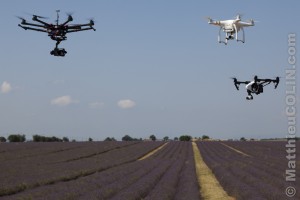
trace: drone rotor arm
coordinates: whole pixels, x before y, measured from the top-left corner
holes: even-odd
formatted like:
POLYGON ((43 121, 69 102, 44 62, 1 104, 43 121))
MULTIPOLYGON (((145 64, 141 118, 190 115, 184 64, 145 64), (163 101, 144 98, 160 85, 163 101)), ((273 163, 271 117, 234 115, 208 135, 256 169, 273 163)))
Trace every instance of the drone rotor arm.
POLYGON ((241 84, 247 84, 250 82, 246 81, 245 82, 241 81, 237 81, 237 79, 235 78, 231 78, 234 80, 234 84, 237 90, 239 90, 240 83, 241 84))
POLYGON ((26 23, 21 23, 22 25, 33 26, 43 28, 48 28, 46 26, 37 24, 30 23, 24 22, 26 23))
POLYGON ((249 84, 251 82, 249 81, 238 81, 235 83, 240 84, 249 84))
POLYGON ((77 24, 73 26, 79 27, 78 26, 82 27, 86 26, 90 26, 90 27, 94 25, 95 24, 89 23, 85 24, 77 24))
POLYGON ((48 32, 46 30, 34 28, 20 25, 20 24, 17 25, 26 30, 30 30, 42 32, 48 32))
POLYGON ((272 82, 270 81, 265 81, 261 83, 263 86, 263 87, 268 85, 272 82))
POLYGON ((68 25, 67 29, 69 30, 70 29, 81 30, 81 25, 68 25))
POLYGON ((245 27, 254 26, 254 23, 250 22, 238 21, 238 25, 242 27, 245 27))
POLYGON ((64 26, 68 23, 72 21, 73 21, 73 19, 71 15, 69 15, 68 19, 61 25, 64 26))
POLYGON ((31 20, 36 21, 40 23, 46 25, 44 26, 49 26, 51 25, 41 20, 36 17, 32 17, 34 18, 31 20))
POLYGON ((66 33, 78 32, 81 31, 92 30, 96 31, 96 29, 92 27, 88 28, 82 28, 78 30, 79 29, 71 30, 67 30, 66 33))

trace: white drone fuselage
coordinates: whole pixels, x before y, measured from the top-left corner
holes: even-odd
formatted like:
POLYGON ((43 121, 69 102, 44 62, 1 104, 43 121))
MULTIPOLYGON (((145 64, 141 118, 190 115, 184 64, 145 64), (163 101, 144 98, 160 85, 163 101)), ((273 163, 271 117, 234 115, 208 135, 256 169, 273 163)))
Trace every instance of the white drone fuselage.
POLYGON ((253 93, 256 93, 254 92, 258 91, 253 88, 253 83, 254 85, 255 81, 252 81, 246 85, 245 88, 253 93))
POLYGON ((240 16, 237 16, 236 19, 227 20, 223 20, 217 21, 219 20, 212 20, 211 18, 207 18, 209 19, 208 24, 210 24, 215 25, 220 27, 219 35, 218 38, 218 42, 221 43, 227 44, 228 40, 236 38, 235 39, 238 41, 245 42, 245 36, 243 28, 244 27, 254 26, 254 22, 252 19, 248 21, 250 22, 245 21, 241 21, 240 16), (226 33, 225 40, 226 41, 222 41, 221 38, 221 33, 220 35, 221 30, 226 33), (243 33, 243 39, 241 40, 238 39, 238 33, 241 29, 243 33))

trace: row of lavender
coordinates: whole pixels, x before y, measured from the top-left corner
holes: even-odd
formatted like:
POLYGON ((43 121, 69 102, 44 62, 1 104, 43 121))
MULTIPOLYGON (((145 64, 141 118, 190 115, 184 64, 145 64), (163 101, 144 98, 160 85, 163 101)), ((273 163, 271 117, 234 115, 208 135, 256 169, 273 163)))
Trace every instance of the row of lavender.
POLYGON ((26 147, 21 144, 15 149, 21 150, 7 151, 2 151, 0 155, 1 162, 0 169, 0 196, 10 195, 16 193, 26 190, 62 181, 66 181, 75 179, 108 169, 125 163, 132 162, 156 148, 162 144, 162 142, 96 142, 94 143, 81 143, 75 144, 67 143, 65 147, 58 143, 48 144, 41 144, 37 145, 31 142, 32 146, 29 144, 24 144, 26 147), (10 154, 10 158, 6 156, 10 154))
MULTIPOLYGON (((21 192, 17 194, 5 197, 3 199, 17 198, 48 199, 137 199, 191 199, 196 200, 200 198, 199 188, 195 173, 195 169, 192 146, 189 142, 169 142, 165 147, 158 152, 144 160, 137 160, 133 162, 128 162, 85 176, 75 179, 63 182, 59 182, 50 185, 46 185, 21 192)), ((122 150, 127 152, 128 147, 122 150)), ((118 159, 121 159, 120 154, 118 159)))
MULTIPOLYGON (((245 200, 250 199, 286 199, 285 190, 286 186, 285 175, 285 170, 287 167, 287 161, 285 157, 285 149, 284 142, 198 142, 197 144, 206 163, 214 173, 216 177, 223 187, 229 194, 237 199, 241 199, 245 200), (246 154, 239 153, 228 147, 229 146, 246 154)), ((300 194, 297 194, 296 198, 300 199, 300 194)), ((299 174, 296 179, 300 180, 299 174)))

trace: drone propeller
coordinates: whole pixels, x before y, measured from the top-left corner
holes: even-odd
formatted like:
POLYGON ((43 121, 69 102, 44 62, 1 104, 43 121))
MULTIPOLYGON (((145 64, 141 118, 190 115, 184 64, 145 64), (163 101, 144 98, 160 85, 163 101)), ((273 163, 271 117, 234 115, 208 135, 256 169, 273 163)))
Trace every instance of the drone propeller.
POLYGON ((25 20, 25 19, 19 16, 14 16, 21 20, 25 20))
POLYGON ((275 89, 276 89, 280 81, 280 77, 276 77, 275 82, 274 80, 275 85, 275 89))
POLYGON ((247 22, 253 25, 258 22, 259 22, 259 21, 251 19, 250 18, 247 22))
POLYGON ((73 21, 73 17, 71 16, 75 13, 73 12, 66 12, 67 17, 68 15, 68 20, 71 21, 73 21))
POLYGON ((37 15, 33 15, 33 17, 36 17, 42 19, 48 19, 50 17, 46 17, 37 15))
POLYGON ((235 77, 229 77, 235 81, 233 82, 237 82, 237 78, 235 77))
POLYGON ((71 16, 75 13, 72 11, 70 12, 66 12, 67 17, 68 16, 71 16))
POLYGON ((42 16, 33 14, 32 13, 24 12, 24 14, 28 15, 42 19, 49 19, 49 17, 42 16))
POLYGON ((237 12, 236 19, 238 21, 240 21, 243 15, 244 14, 238 13, 237 12))
POLYGON ((18 16, 15 16, 19 19, 22 20, 21 24, 25 24, 26 22, 27 21, 23 18, 18 16))
POLYGON ((254 82, 256 83, 258 80, 258 76, 256 74, 254 77, 254 82))
POLYGON ((95 22, 94 17, 90 17, 92 18, 88 18, 86 19, 90 21, 90 25, 93 26, 95 22))
POLYGON ((233 77, 230 78, 233 79, 234 83, 235 86, 238 91, 239 89, 239 84, 237 80, 237 78, 233 77))
POLYGON ((212 23, 213 19, 210 17, 205 17, 205 20, 208 20, 208 23, 212 23))

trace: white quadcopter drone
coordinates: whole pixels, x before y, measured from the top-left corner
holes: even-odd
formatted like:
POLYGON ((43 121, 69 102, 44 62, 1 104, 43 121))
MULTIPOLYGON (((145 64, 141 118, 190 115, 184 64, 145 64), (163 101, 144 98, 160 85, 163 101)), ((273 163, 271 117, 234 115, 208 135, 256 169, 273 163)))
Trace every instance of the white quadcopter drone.
POLYGON ((279 77, 277 77, 274 79, 260 79, 256 76, 254 76, 254 80, 252 81, 239 81, 235 78, 232 78, 234 82, 234 84, 237 90, 239 90, 239 85, 242 84, 246 84, 246 88, 248 95, 246 98, 248 100, 252 100, 253 98, 252 93, 257 95, 263 93, 263 87, 267 85, 268 85, 273 82, 274 84, 274 89, 276 89, 278 85, 280 80, 279 77))
POLYGON ((255 26, 254 25, 254 21, 255 20, 251 19, 248 21, 241 21, 241 16, 239 13, 236 17, 236 19, 226 20, 222 20, 220 21, 214 20, 209 17, 207 17, 208 21, 208 25, 209 24, 220 26, 218 38, 218 42, 227 45, 228 40, 233 40, 235 37, 236 41, 246 42, 245 41, 245 33, 243 27, 255 26), (225 41, 221 40, 221 31, 222 29, 224 33, 225 31, 225 41), (240 40, 238 37, 238 32, 241 30, 243 34, 243 38, 240 40))

